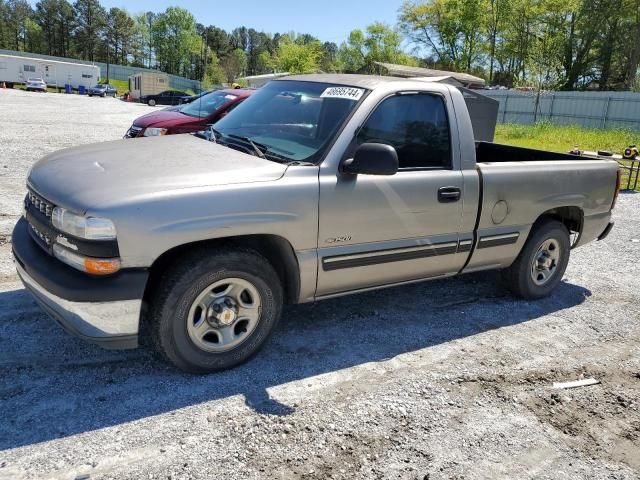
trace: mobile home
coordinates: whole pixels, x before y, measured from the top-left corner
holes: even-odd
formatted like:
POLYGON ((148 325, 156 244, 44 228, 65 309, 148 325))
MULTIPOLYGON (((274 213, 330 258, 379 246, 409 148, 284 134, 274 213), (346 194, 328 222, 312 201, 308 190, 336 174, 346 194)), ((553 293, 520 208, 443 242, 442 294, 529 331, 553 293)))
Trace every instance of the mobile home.
POLYGON ((82 86, 87 88, 99 82, 100 78, 100 70, 99 66, 44 59, 0 54, 0 83, 4 82, 10 89, 15 84, 23 84, 30 78, 42 78, 45 83, 50 86, 59 87, 69 84, 74 88, 82 86))
POLYGON ((169 76, 165 73, 149 71, 151 72, 141 72, 133 74, 129 76, 129 91, 132 98, 136 100, 145 95, 154 95, 169 89, 170 85, 169 76))

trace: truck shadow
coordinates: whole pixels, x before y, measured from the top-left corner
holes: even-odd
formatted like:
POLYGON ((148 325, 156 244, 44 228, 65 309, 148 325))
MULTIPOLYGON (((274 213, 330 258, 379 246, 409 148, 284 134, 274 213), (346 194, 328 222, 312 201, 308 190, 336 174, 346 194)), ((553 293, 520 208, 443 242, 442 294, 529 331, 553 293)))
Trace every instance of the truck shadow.
POLYGON ((108 427, 240 394, 248 408, 265 415, 290 415, 296 407, 280 403, 269 395, 269 388, 371 362, 381 362, 407 352, 413 352, 486 331, 527 322, 581 304, 591 293, 587 289, 564 282, 550 298, 535 302, 515 300, 498 287, 494 273, 482 273, 335 299, 312 304, 287 307, 273 339, 253 360, 233 370, 207 376, 186 375, 159 360, 146 349, 122 352, 106 351, 68 336, 37 308, 26 291, 18 290, 0 293, 0 304, 6 307, 0 313, 0 404, 2 412, 0 451, 108 427))

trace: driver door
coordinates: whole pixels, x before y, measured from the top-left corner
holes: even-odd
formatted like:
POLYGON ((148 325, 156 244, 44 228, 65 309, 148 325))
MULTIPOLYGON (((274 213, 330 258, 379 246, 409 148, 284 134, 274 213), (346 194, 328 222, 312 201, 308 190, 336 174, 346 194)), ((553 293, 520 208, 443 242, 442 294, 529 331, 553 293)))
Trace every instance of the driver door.
POLYGON ((362 143, 383 143, 393 146, 398 154, 399 171, 391 176, 335 174, 320 173, 320 186, 317 296, 321 297, 370 287, 454 274, 462 268, 468 254, 468 248, 458 243, 462 223, 463 178, 460 170, 453 167, 449 126, 445 98, 439 95, 413 92, 386 98, 379 104, 360 129, 350 150, 351 154, 362 143))

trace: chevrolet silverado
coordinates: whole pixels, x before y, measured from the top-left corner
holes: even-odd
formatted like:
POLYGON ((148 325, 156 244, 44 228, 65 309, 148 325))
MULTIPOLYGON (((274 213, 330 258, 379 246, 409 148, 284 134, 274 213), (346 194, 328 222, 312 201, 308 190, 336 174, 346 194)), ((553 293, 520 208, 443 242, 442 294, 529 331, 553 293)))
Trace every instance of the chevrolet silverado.
POLYGON ((144 333, 164 356, 181 369, 193 372, 208 372, 233 367, 254 355, 274 331, 284 304, 306 302, 488 269, 501 269, 505 286, 522 299, 547 297, 561 281, 572 249, 605 237, 612 227, 611 214, 617 195, 619 178, 617 162, 474 141, 471 121, 461 92, 453 86, 420 80, 368 76, 319 74, 286 77, 267 84, 212 127, 205 139, 189 134, 116 141, 76 147, 54 153, 37 162, 28 175, 24 214, 14 229, 12 243, 17 270, 24 284, 43 308, 71 333, 110 348, 134 348, 144 333))

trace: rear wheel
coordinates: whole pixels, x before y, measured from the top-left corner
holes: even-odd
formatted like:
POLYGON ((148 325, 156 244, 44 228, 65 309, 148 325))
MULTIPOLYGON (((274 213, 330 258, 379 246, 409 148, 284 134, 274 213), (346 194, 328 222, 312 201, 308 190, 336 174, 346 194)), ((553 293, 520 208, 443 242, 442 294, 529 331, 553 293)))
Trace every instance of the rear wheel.
POLYGON ((273 331, 279 319, 283 300, 282 288, 278 275, 266 259, 253 250, 227 249, 212 250, 203 248, 182 259, 166 272, 161 280, 161 287, 154 297, 150 322, 151 336, 156 349, 181 370, 194 373, 205 373, 230 368, 244 362, 255 355, 273 331))
POLYGON ((538 299, 548 296, 561 281, 567 266, 570 254, 570 234, 563 223, 553 220, 546 220, 534 226, 522 250, 512 265, 502 272, 503 282, 508 289, 518 296, 525 299, 538 299))

